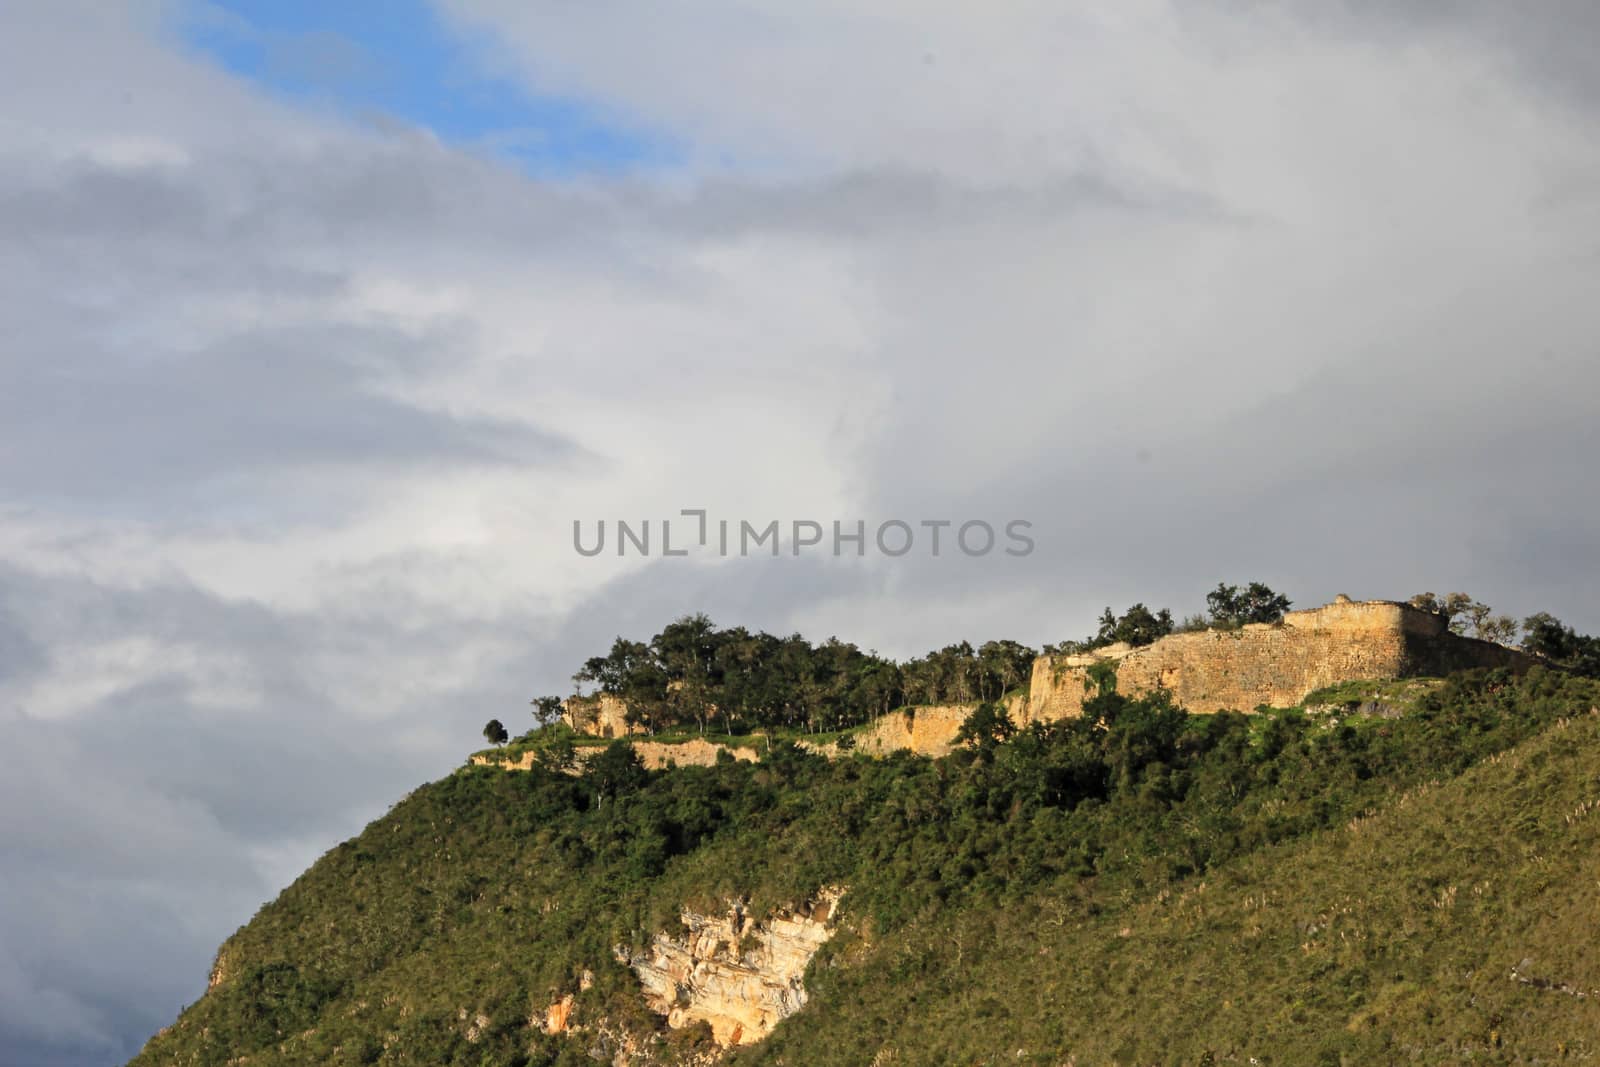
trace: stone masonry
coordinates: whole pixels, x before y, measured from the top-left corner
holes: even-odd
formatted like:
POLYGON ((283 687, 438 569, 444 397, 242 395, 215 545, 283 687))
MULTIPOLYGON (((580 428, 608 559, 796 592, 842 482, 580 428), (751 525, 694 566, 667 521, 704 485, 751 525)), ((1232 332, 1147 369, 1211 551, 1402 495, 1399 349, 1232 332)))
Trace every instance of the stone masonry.
POLYGON ((1119 692, 1138 696, 1159 687, 1171 690, 1177 703, 1190 711, 1205 713, 1228 709, 1250 712, 1261 705, 1294 706, 1315 689, 1345 681, 1441 675, 1474 667, 1506 667, 1520 672, 1536 662, 1532 657, 1501 645, 1451 634, 1443 617, 1392 601, 1355 602, 1343 596, 1317 609, 1288 612, 1280 624, 1256 624, 1229 631, 1204 631, 1172 635, 1137 649, 1121 643, 1079 655, 1041 656, 1034 663, 1024 721, 1052 720, 1081 714, 1089 668, 1100 661, 1115 665, 1119 692))

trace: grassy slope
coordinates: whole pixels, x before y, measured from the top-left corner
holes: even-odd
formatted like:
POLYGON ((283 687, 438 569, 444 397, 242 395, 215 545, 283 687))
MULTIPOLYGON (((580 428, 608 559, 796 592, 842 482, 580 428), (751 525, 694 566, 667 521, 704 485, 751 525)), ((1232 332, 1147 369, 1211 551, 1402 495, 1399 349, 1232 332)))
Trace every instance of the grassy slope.
POLYGON ((1600 717, 1587 715, 1561 724, 1450 781, 1408 789, 1373 814, 1302 840, 1260 852, 1127 908, 1084 917, 1068 890, 1034 895, 1024 906, 959 915, 849 968, 820 969, 815 1019, 781 1029, 761 1051, 741 1056, 737 1063, 867 1063, 885 1046, 902 1062, 1185 1063, 1337 1064, 1582 1062, 1600 1058, 1600 955, 1594 951, 1600 880, 1600 717), (1540 986, 1548 982, 1587 992, 1586 998, 1540 986), (1513 967, 1537 984, 1514 981, 1513 967))
POLYGON ((1600 964, 1587 959, 1600 866, 1588 802, 1600 793, 1600 722, 1586 713, 1598 694, 1585 683, 1540 676, 1515 687, 1493 681, 1461 686, 1407 719, 1333 727, 1291 720, 1195 720, 1188 728, 1222 738, 1199 755, 1151 765, 1108 797, 1068 808, 1037 796, 1036 782, 1065 766, 1006 745, 994 761, 811 760, 679 770, 651 776, 630 795, 595 806, 592 783, 559 775, 468 770, 418 790, 355 839, 330 852, 223 947, 224 981, 135 1059, 142 1064, 296 1063, 497 1064, 586 1062, 592 1039, 545 1038, 527 1020, 592 968, 598 981, 579 997, 578 1018, 648 1031, 655 1023, 609 948, 670 924, 679 905, 751 893, 758 908, 797 898, 830 881, 851 883, 842 932, 812 967, 813 1003, 763 1044, 730 1057, 739 1064, 1028 1063, 1238 1063, 1531 1062, 1600 1051, 1595 1000, 1510 981, 1509 968, 1583 989, 1600 988, 1600 964))

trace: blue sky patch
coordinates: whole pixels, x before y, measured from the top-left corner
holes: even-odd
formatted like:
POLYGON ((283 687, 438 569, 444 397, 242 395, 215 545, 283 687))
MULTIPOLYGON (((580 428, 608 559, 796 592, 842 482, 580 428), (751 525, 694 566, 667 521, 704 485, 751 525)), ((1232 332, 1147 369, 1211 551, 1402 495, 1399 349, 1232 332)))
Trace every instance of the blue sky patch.
POLYGON ((511 159, 528 170, 543 174, 632 171, 671 164, 680 157, 668 139, 625 125, 596 107, 574 99, 536 95, 487 69, 478 48, 444 23, 423 0, 210 0, 188 6, 178 28, 184 41, 230 72, 298 105, 329 108, 353 115, 382 115, 427 128, 444 141, 511 159))

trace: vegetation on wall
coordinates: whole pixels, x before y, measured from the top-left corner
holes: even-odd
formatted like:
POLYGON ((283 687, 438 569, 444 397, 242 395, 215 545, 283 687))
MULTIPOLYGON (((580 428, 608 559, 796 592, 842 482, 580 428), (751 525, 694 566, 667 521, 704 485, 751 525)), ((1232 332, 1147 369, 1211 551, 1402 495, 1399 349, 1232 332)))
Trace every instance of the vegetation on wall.
POLYGON ((1462 592, 1450 593, 1440 597, 1431 592, 1423 592, 1408 599, 1411 606, 1440 615, 1445 619, 1451 632, 1461 636, 1471 636, 1509 646, 1516 644, 1519 626, 1515 619, 1508 615, 1494 613, 1491 607, 1462 592))
POLYGON ((1579 634, 1571 628, 1547 613, 1539 613, 1524 620, 1522 625, 1524 633, 1523 649, 1545 657, 1554 663, 1589 677, 1600 677, 1600 637, 1579 634))
POLYGON ((1292 605, 1290 599, 1261 582, 1253 581, 1242 587, 1220 583, 1207 597, 1207 613, 1190 617, 1177 624, 1169 608, 1152 610, 1142 603, 1135 603, 1119 615, 1108 606, 1103 610, 1096 632, 1084 640, 1060 642, 1045 648, 1046 653, 1074 654, 1088 652, 1116 643, 1125 643, 1134 647, 1144 646, 1175 632, 1191 632, 1212 629, 1235 629, 1247 623, 1277 623, 1292 605))
POLYGON ((1026 681, 1036 651, 1015 641, 994 640, 975 648, 965 641, 901 664, 834 638, 814 645, 798 634, 783 638, 738 627, 719 629, 703 614, 676 619, 646 643, 618 637, 607 655, 590 658, 573 677, 580 690, 588 685, 625 701, 630 718, 656 732, 687 725, 734 734, 772 728, 813 733, 846 729, 905 704, 966 703, 997 698, 1026 681))
MULTIPOLYGON (((630 720, 654 734, 687 728, 743 736, 758 731, 815 734, 848 730, 904 705, 965 704, 996 700, 1027 682, 1036 650, 1013 640, 992 640, 976 647, 964 640, 902 664, 833 637, 816 645, 797 634, 782 637, 741 627, 719 628, 703 614, 680 617, 645 643, 618 636, 607 655, 589 658, 573 677, 581 693, 588 687, 623 700, 630 720)), ((1260 581, 1219 585, 1206 596, 1207 611, 1177 624, 1171 611, 1135 603, 1119 615, 1107 606, 1093 636, 1044 646, 1045 653, 1083 653, 1121 642, 1140 648, 1172 633, 1278 623, 1291 606, 1290 599, 1260 581)), ((1579 635, 1544 612, 1530 617, 1520 625, 1464 593, 1422 593, 1409 599, 1411 606, 1444 616, 1452 632, 1509 645, 1524 631, 1522 648, 1564 668, 1600 675, 1600 639, 1579 635)), ((535 719, 544 726, 560 712, 560 698, 545 695, 533 701, 535 719)))
POLYGON ((1411 606, 1438 614, 1445 619, 1451 632, 1461 636, 1470 636, 1508 646, 1517 645, 1517 637, 1521 634, 1520 649, 1542 657, 1554 665, 1591 677, 1600 677, 1600 637, 1580 634, 1548 612, 1539 612, 1525 618, 1520 624, 1509 615, 1498 614, 1488 605, 1463 592, 1454 592, 1441 597, 1428 591, 1411 597, 1408 602, 1411 606))
POLYGON ((1253 581, 1242 587, 1220 583, 1206 598, 1210 625, 1222 628, 1232 628, 1250 624, 1269 624, 1279 622, 1292 604, 1287 596, 1276 592, 1261 582, 1253 581))

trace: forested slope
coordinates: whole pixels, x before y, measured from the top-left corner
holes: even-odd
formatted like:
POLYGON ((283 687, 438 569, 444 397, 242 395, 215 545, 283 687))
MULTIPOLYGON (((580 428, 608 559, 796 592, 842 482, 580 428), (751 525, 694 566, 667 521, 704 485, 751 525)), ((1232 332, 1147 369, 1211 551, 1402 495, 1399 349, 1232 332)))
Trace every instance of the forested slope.
POLYGON ((715 1054, 704 1025, 669 1032, 615 952, 674 928, 683 906, 712 911, 740 898, 756 916, 847 885, 834 936, 811 963, 808 1004, 760 1043, 723 1052, 725 1063, 1220 1063, 1543 1062, 1600 1051, 1597 1005, 1600 965, 1587 950, 1600 896, 1600 823, 1589 813, 1600 792, 1600 696, 1594 682, 1538 669, 1521 680, 1488 672, 1452 678, 1399 719, 1274 714, 1189 716, 1162 699, 1101 695, 1085 717, 1009 735, 1003 716, 980 717, 967 748, 944 760, 847 758, 831 762, 780 744, 764 762, 644 773, 621 742, 580 776, 470 768, 419 789, 351 841, 331 851, 222 947, 217 985, 134 1060, 141 1064, 588 1064, 630 1048, 637 1061, 682 1062, 715 1054), (575 994, 570 1033, 546 1034, 536 1023, 564 994, 575 994))

